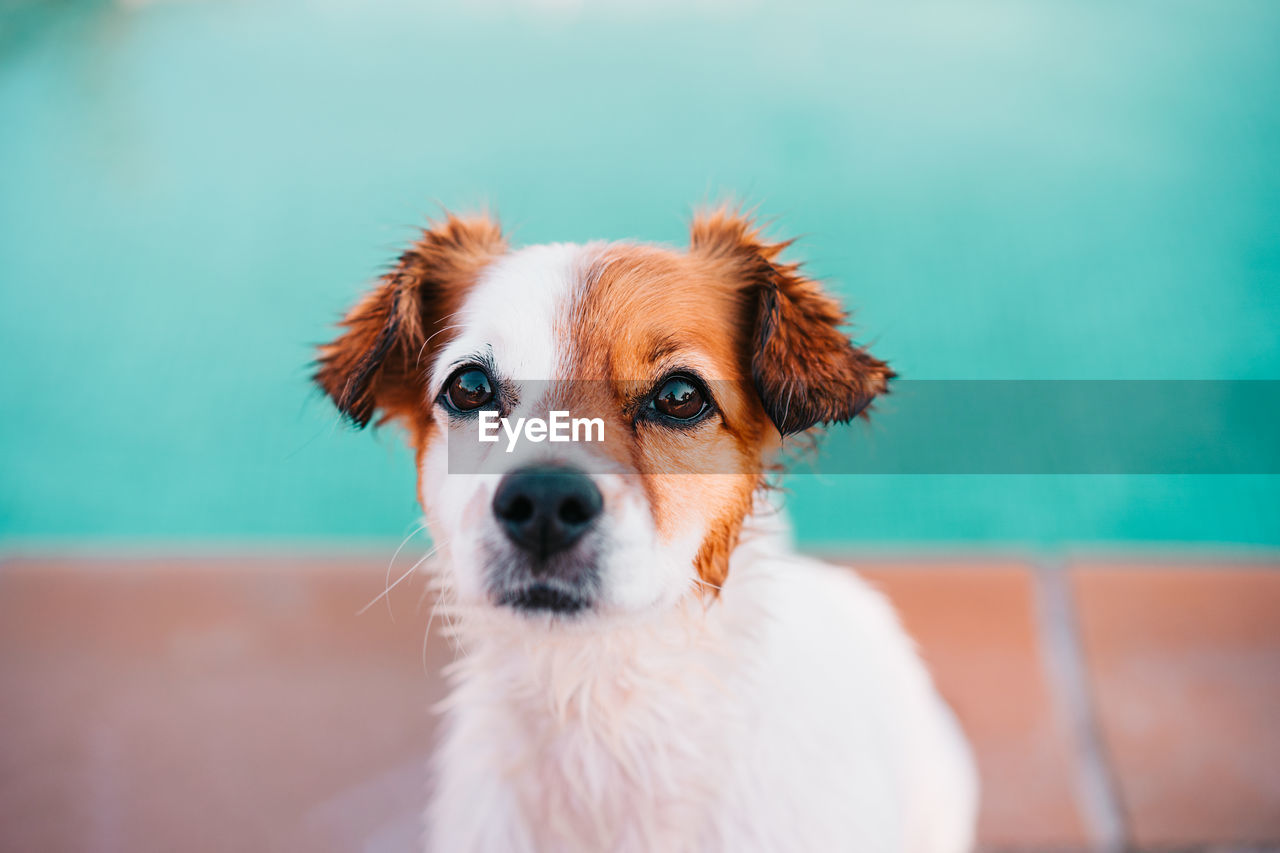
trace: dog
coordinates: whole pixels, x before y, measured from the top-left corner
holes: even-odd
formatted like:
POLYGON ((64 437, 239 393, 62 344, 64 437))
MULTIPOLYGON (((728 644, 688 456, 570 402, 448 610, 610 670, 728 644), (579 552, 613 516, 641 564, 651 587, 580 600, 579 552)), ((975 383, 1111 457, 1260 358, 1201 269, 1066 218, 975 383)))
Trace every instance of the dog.
POLYGON ((852 572, 800 555, 792 548, 772 476, 786 437, 864 415, 895 373, 846 336, 841 305, 782 255, 789 242, 769 242, 751 215, 726 206, 696 215, 687 250, 634 243, 551 244, 512 249, 491 217, 443 215, 345 317, 339 337, 319 350, 314 379, 352 424, 398 422, 416 456, 419 498, 436 551, 432 570, 455 647, 426 817, 426 847, 432 851, 838 851, 960 853, 972 847, 978 786, 967 743, 886 599, 852 572), (543 440, 547 419, 566 412, 602 422, 607 442, 543 440), (500 420, 527 424, 496 444, 477 437, 500 420))

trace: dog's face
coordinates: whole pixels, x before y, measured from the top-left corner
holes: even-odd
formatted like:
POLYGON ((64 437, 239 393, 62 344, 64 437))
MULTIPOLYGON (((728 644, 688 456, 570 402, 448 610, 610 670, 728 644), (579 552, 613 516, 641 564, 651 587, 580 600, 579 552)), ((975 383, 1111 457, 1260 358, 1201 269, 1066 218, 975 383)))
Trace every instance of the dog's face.
POLYGON ((688 252, 630 244, 550 245, 509 251, 498 228, 486 219, 447 219, 405 252, 395 270, 346 317, 347 332, 321 351, 317 381, 351 420, 362 427, 377 413, 405 424, 416 452, 420 497, 433 538, 441 547, 451 589, 460 601, 532 614, 636 613, 670 606, 686 595, 717 589, 727 575, 728 559, 780 436, 859 415, 893 375, 886 365, 850 343, 839 329, 844 313, 817 285, 776 259, 785 244, 764 244, 749 220, 722 210, 696 220, 688 252), (563 412, 565 441, 547 441, 535 429, 513 433, 521 418, 554 423, 554 412, 563 412), (497 438, 480 441, 482 426, 497 438))

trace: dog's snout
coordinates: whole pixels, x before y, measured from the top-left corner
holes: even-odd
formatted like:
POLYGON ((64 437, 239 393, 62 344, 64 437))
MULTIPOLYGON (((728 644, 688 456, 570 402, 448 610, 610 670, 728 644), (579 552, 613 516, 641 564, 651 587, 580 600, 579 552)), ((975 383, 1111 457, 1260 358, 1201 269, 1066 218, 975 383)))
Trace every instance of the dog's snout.
POLYGON ((574 469, 561 467, 535 467, 518 470, 506 475, 498 486, 492 506, 495 516, 511 541, 524 550, 542 559, 569 548, 589 529, 601 513, 603 502, 599 490, 588 476, 574 469))

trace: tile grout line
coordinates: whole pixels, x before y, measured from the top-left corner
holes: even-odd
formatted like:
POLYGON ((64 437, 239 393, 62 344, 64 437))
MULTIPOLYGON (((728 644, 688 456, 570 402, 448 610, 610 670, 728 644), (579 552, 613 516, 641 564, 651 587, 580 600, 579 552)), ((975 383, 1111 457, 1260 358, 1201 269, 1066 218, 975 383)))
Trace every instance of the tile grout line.
POLYGON ((1083 817, 1097 853, 1119 853, 1127 848, 1126 821, 1114 779, 1107 761, 1091 697, 1084 656, 1078 631, 1077 614, 1066 567, 1059 561, 1041 559, 1035 564, 1036 620, 1041 657, 1045 665, 1057 712, 1064 726, 1073 754, 1073 782, 1083 817))

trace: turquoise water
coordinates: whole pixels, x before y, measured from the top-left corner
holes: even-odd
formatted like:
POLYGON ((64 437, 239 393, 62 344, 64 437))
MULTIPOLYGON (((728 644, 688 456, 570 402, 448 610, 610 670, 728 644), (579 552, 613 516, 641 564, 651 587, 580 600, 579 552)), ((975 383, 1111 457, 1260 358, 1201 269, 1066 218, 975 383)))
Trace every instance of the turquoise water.
MULTIPOLYGON (((805 3, 528 3, 496 1, 477 5, 193 2, 129 5, 17 3, 0 12, 0 508, 0 535, 10 538, 233 539, 401 535, 415 516, 411 463, 394 433, 352 434, 306 383, 312 345, 437 205, 496 208, 517 243, 628 237, 680 243, 691 206, 729 193, 760 205, 782 234, 803 236, 795 251, 856 306, 858 335, 909 378, 1280 379, 1280 6, 1273 2, 805 3)), ((1275 476, 835 476, 794 478, 792 508, 807 541, 1085 542, 1143 540, 1280 544, 1280 487, 1275 476)))

